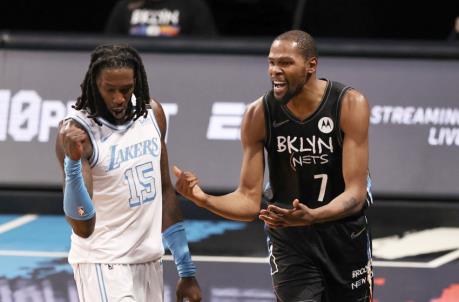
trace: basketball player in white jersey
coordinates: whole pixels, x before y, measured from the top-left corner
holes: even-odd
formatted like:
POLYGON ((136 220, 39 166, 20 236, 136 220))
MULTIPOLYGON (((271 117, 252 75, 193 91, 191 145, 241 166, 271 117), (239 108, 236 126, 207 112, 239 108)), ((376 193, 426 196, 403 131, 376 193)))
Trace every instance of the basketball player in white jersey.
POLYGON ((114 44, 98 46, 92 54, 90 64, 81 87, 83 93, 78 98, 72 112, 61 122, 56 143, 56 154, 64 172, 64 212, 72 230, 69 261, 73 268, 80 302, 98 302, 133 301, 142 302, 163 301, 163 279, 161 259, 164 253, 163 238, 173 255, 180 278, 177 287, 177 301, 201 301, 201 291, 194 276, 196 270, 191 258, 180 211, 170 179, 167 152, 165 143, 166 123, 165 115, 160 104, 150 98, 146 74, 139 54, 130 46, 114 44))

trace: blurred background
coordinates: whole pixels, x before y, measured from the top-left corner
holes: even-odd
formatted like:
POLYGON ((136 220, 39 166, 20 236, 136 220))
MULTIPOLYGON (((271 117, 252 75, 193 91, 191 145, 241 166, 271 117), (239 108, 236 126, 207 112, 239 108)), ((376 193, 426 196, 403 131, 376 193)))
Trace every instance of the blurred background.
MULTIPOLYGON (((445 0, 421 2, 404 1, 332 0, 204 0, 213 14, 219 35, 226 37, 274 36, 293 27, 304 29, 316 37, 337 37, 381 39, 413 39, 446 40, 453 29, 455 20, 459 13, 459 2, 445 0)), ((0 15, 0 29, 8 30, 99 33, 103 32, 105 24, 111 11, 116 6, 117 0, 93 1, 88 0, 63 2, 16 0, 18 1, 2 1, 0 15)))

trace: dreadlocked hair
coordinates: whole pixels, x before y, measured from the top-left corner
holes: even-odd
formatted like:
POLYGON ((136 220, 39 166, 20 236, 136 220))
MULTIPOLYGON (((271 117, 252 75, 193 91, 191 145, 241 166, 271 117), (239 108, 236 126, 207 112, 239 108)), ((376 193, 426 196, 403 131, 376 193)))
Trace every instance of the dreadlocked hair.
POLYGON ((81 94, 73 107, 77 110, 85 110, 89 113, 88 117, 93 118, 96 123, 100 124, 95 118, 99 116, 106 110, 104 102, 98 90, 97 83, 97 78, 102 70, 107 69, 132 68, 134 72, 135 83, 133 92, 136 98, 135 108, 132 108, 133 105, 129 101, 128 114, 128 119, 137 119, 141 116, 147 116, 147 105, 150 101, 149 88, 145 69, 141 57, 135 49, 126 44, 108 44, 102 45, 95 48, 91 55, 90 63, 84 79, 81 85, 81 94))

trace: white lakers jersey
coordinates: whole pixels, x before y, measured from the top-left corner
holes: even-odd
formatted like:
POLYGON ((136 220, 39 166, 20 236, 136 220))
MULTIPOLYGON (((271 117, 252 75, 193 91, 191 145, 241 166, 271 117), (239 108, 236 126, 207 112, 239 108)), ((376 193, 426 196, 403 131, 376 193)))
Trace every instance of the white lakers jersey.
POLYGON ((161 154, 161 135, 153 111, 149 108, 147 118, 141 117, 135 121, 130 121, 122 125, 114 125, 102 118, 98 117, 99 125, 83 111, 72 110, 66 118, 71 118, 83 126, 89 134, 93 149, 93 153, 90 160, 93 182, 93 194, 92 198, 96 212, 96 221, 94 233, 87 239, 72 234, 69 258, 69 263, 143 263, 159 259, 164 253, 161 234, 162 216, 162 200, 160 162, 161 154))

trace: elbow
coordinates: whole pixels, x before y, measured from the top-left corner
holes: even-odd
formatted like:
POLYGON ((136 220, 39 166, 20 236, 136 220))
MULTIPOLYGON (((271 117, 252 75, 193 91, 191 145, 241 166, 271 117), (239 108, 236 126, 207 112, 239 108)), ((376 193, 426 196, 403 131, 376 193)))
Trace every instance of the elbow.
POLYGON ((355 200, 355 204, 353 208, 352 209, 352 214, 356 214, 362 211, 364 208, 366 200, 367 193, 366 190, 361 190, 355 194, 353 198, 355 200))
POLYGON ((255 221, 258 217, 260 212, 260 207, 259 207, 253 206, 255 207, 251 207, 247 212, 245 216, 242 220, 246 222, 251 222, 255 221))
POLYGON ((249 215, 243 219, 241 220, 247 222, 251 222, 255 221, 258 217, 259 213, 257 212, 255 213, 253 213, 249 215))
POLYGON ((71 226, 74 233, 75 234, 80 237, 85 239, 90 237, 93 233, 95 228, 95 224, 96 220, 95 216, 87 220, 81 220, 83 221, 75 220, 67 216, 66 217, 67 221, 69 222, 71 226))
POLYGON ((88 226, 76 228, 73 228, 74 232, 76 235, 85 239, 89 238, 94 232, 94 225, 90 225, 88 226))
POLYGON ((76 235, 85 239, 89 238, 92 235, 93 231, 93 230, 91 231, 87 230, 89 231, 85 231, 77 230, 79 231, 74 230, 74 232, 76 235))
POLYGON ((255 206, 250 206, 236 212, 231 213, 219 214, 223 217, 232 220, 246 222, 251 222, 257 219, 260 211, 260 208, 255 206))
POLYGON ((364 201, 362 202, 359 201, 355 207, 354 208, 351 214, 357 214, 361 212, 363 210, 364 206, 364 201))

